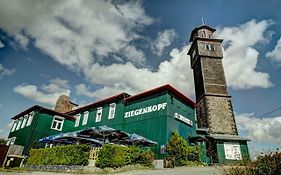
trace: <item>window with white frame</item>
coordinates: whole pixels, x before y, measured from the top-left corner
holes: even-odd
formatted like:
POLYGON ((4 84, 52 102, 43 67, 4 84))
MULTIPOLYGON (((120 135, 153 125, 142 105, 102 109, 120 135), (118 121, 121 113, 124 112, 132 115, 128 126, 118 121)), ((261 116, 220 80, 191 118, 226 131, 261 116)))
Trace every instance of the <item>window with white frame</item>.
POLYGON ((29 113, 28 121, 27 122, 26 126, 32 125, 31 124, 34 116, 34 112, 33 111, 29 113))
POLYGON ((16 138, 17 137, 11 137, 13 138, 9 138, 6 143, 7 146, 12 145, 14 145, 16 138))
POLYGON ((109 106, 109 110, 108 119, 113 119, 115 116, 116 103, 111 103, 109 106))
POLYGON ((88 121, 89 113, 89 111, 85 111, 83 117, 82 125, 86 125, 88 121))
POLYGON ((78 127, 80 122, 81 114, 77 114, 76 117, 75 123, 75 127, 78 127))
POLYGON ((102 113, 102 107, 98 107, 100 108, 97 108, 96 118, 96 122, 100 122, 101 121, 102 113))
POLYGON ((16 130, 19 130, 21 126, 23 118, 22 120, 22 117, 18 119, 18 121, 17 125, 16 130))
POLYGON ((18 120, 14 120, 13 124, 11 128, 11 132, 15 131, 17 124, 18 120))
POLYGON ((25 115, 23 119, 23 121, 21 127, 22 128, 24 128, 26 125, 28 119, 28 115, 25 115))
POLYGON ((45 148, 52 148, 53 146, 53 144, 51 143, 46 143, 45 146, 45 148))
POLYGON ((51 124, 51 129, 61 131, 63 127, 64 119, 63 117, 58 116, 54 116, 53 119, 52 126, 51 124))

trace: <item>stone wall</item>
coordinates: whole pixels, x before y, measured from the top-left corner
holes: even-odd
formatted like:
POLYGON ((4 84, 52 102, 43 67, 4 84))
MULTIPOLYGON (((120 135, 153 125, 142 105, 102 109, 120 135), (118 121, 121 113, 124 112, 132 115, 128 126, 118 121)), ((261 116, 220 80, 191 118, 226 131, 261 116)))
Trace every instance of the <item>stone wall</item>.
POLYGON ((209 96, 207 95, 202 98, 198 104, 199 104, 200 108, 198 108, 197 116, 198 120, 198 127, 206 125, 206 124, 203 123, 207 123, 207 126, 209 129, 209 133, 214 134, 225 134, 238 135, 232 106, 230 97, 220 96, 209 96))
POLYGON ((63 113, 70 111, 75 107, 77 107, 77 105, 72 102, 71 102, 69 97, 65 95, 61 95, 58 99, 55 106, 54 110, 58 112, 63 113))

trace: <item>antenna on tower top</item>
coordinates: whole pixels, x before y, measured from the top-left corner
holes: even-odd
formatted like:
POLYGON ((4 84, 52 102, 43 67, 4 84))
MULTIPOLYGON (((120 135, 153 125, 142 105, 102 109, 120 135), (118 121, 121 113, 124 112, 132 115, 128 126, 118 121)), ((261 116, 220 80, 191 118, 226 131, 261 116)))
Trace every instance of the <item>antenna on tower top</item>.
POLYGON ((201 18, 202 20, 202 25, 205 25, 205 22, 203 17, 201 18))

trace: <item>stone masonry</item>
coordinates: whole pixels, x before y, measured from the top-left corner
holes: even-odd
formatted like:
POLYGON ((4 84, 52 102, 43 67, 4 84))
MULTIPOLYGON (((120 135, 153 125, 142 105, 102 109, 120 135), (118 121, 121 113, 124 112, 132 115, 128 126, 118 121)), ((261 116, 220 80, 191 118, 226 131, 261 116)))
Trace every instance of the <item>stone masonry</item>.
POLYGON ((196 28, 192 31, 191 40, 192 44, 188 53, 191 59, 191 66, 193 70, 196 96, 198 107, 196 111, 197 115, 197 128, 207 128, 210 134, 223 134, 238 135, 237 131, 236 124, 231 101, 231 98, 228 94, 226 81, 222 61, 223 56, 221 44, 222 40, 213 38, 212 33, 216 30, 206 26, 200 26, 202 27, 196 28))
POLYGON ((72 102, 71 102, 69 97, 65 95, 61 95, 58 99, 55 105, 55 106, 54 110, 58 112, 63 113, 73 110, 74 108, 78 106, 78 105, 72 102))

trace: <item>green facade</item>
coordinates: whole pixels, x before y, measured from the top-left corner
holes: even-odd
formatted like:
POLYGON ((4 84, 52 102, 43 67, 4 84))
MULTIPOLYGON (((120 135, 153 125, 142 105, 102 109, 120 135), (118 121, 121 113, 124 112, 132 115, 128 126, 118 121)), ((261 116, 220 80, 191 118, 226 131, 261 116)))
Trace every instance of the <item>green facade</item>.
POLYGON ((30 125, 23 128, 21 128, 12 132, 10 132, 9 137, 9 138, 16 137, 16 139, 14 144, 16 145, 20 145, 24 146, 24 152, 25 156, 27 154, 29 149, 33 147, 43 147, 46 145, 44 144, 39 144, 37 141, 41 138, 52 135, 57 134, 61 132, 67 132, 67 128, 69 128, 73 125, 74 121, 68 120, 64 120, 62 131, 59 131, 51 129, 51 127, 53 120, 53 115, 48 114, 38 111, 33 111, 33 119, 30 125))
POLYGON ((122 130, 131 134, 135 133, 154 141, 158 143, 157 147, 149 148, 156 153, 157 158, 163 158, 165 155, 160 153, 160 147, 166 145, 167 142, 172 132, 178 132, 187 142, 189 136, 196 134, 195 121, 195 114, 194 107, 172 93, 166 90, 161 90, 161 91, 148 95, 132 101, 126 101, 122 99, 112 100, 101 104, 86 108, 82 108, 76 112, 70 114, 76 116, 81 115, 80 118, 79 125, 75 127, 75 121, 66 119, 64 121, 62 131, 58 131, 51 129, 54 115, 47 114, 43 112, 36 112, 31 125, 27 127, 10 133, 9 138, 16 137, 16 141, 15 144, 22 145, 26 148, 24 152, 26 155, 28 149, 35 146, 44 147, 46 144, 38 144, 38 140, 44 137, 62 132, 67 132, 76 131, 90 127, 106 125, 113 128, 122 130), (189 125, 179 120, 174 118, 175 112, 192 121, 192 125, 189 125), (115 113, 114 118, 109 119, 110 104, 116 103, 115 113), (97 109, 102 106, 102 114, 101 121, 97 122, 96 123, 97 109), (85 116, 85 112, 89 112, 87 123, 83 125, 83 121, 85 116), (128 116, 129 113, 133 115, 128 116))
POLYGON ((218 162, 221 164, 232 164, 237 162, 237 160, 234 160, 226 159, 225 152, 224 143, 235 143, 240 145, 240 150, 242 158, 241 161, 244 160, 242 161, 250 160, 250 156, 248 150, 247 141, 220 141, 215 145, 217 146, 217 150, 218 162))

